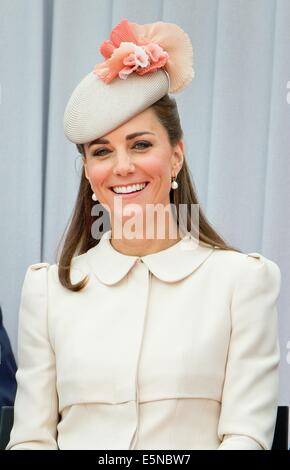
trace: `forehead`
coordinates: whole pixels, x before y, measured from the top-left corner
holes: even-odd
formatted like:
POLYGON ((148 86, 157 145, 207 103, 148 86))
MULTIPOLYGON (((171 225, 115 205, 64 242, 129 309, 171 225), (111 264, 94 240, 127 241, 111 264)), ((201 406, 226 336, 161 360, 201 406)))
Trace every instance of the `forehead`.
MULTIPOLYGON (((115 139, 122 138, 131 133, 148 130, 154 132, 155 134, 159 134, 163 132, 163 127, 157 118, 152 108, 149 108, 135 116, 117 128, 101 137, 110 141, 112 141, 115 139)), ((86 145, 87 147, 90 143, 89 141, 86 145)))
MULTIPOLYGON (((152 130, 157 128, 160 124, 155 113, 151 107, 135 116, 119 127, 116 130, 124 131, 132 128, 138 126, 146 126, 149 128, 151 127, 152 130)), ((114 130, 111 135, 115 132, 114 130)), ((108 137, 110 134, 107 134, 108 137)))

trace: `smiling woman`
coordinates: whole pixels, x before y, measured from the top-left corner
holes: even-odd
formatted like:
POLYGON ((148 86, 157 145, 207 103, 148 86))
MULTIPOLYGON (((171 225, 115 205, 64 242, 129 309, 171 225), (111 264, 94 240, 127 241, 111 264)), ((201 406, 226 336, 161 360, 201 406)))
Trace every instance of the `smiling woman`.
MULTIPOLYGON (((187 221, 183 221, 187 231, 196 236, 196 231, 191 216, 191 205, 199 205, 199 238, 202 242, 226 250, 240 251, 239 249, 227 244, 211 225, 201 208, 185 157, 182 128, 175 98, 166 94, 151 106, 104 137, 82 144, 76 144, 78 151, 82 154, 84 165, 77 199, 72 221, 67 231, 66 236, 59 259, 59 276, 63 285, 72 290, 82 289, 85 285, 85 280, 73 286, 67 268, 78 247, 77 254, 85 253, 87 249, 97 245, 99 241, 92 236, 91 229, 96 217, 92 215, 92 209, 96 201, 108 208, 111 215, 111 225, 114 232, 114 195, 111 188, 129 186, 135 183, 146 182, 150 184, 139 193, 133 193, 131 197, 127 193, 122 196, 122 201, 142 204, 144 212, 147 204, 163 204, 165 208, 169 203, 176 207, 176 219, 179 226, 180 205, 184 204, 189 208, 186 212, 187 221), (171 187, 171 180, 174 175, 179 186, 175 191, 171 187), (96 195, 95 202, 92 198, 92 192, 96 195)), ((145 255, 146 247, 143 239, 125 244, 116 239, 112 244, 117 249, 128 254, 137 254, 139 247, 145 255)), ((146 224, 142 227, 146 232, 146 224)), ((170 210, 170 217, 174 216, 170 210)))
POLYGON ((193 78, 191 42, 187 34, 175 24, 159 22, 141 26, 123 19, 100 48, 106 60, 85 77, 75 89, 67 105, 64 118, 65 135, 77 146, 82 155, 83 167, 76 203, 57 264, 42 263, 29 266, 23 285, 19 318, 19 365, 13 427, 7 449, 270 449, 273 438, 277 406, 279 350, 277 338, 277 299, 280 287, 280 269, 274 262, 257 253, 246 254, 228 245, 209 223, 200 207, 185 156, 183 133, 175 100, 169 94, 183 89, 193 78), (94 237, 93 228, 99 217, 94 210, 100 206, 108 211, 111 227, 99 238, 94 237), (140 219, 146 213, 145 222, 136 228, 137 237, 128 237, 128 212, 134 207, 140 219), (154 227, 152 238, 144 236, 155 221, 155 214, 147 219, 147 206, 161 207, 161 216, 156 218, 164 230, 161 237, 154 227), (192 206, 199 208, 198 222, 192 219, 192 206), (171 237, 171 226, 180 229, 175 237, 171 237), (185 215, 178 209, 188 207, 185 215))

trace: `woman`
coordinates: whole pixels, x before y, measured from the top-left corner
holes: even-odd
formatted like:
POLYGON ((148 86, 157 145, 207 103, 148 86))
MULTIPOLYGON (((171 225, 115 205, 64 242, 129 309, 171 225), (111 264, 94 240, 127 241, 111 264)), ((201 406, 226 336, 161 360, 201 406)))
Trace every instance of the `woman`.
POLYGON ((109 41, 105 41, 100 49, 106 60, 84 78, 74 91, 66 108, 64 122, 66 135, 81 151, 84 166, 76 205, 57 264, 41 263, 29 266, 24 281, 20 307, 18 388, 15 405, 15 420, 7 449, 271 449, 277 409, 279 349, 277 334, 277 302, 280 286, 280 269, 274 262, 257 253, 245 254, 225 243, 209 224, 200 209, 196 223, 191 211, 179 212, 180 207, 191 209, 199 206, 184 156, 183 137, 175 101, 167 93, 181 91, 193 77, 191 44, 188 36, 177 25, 159 22, 149 25, 140 25, 123 20, 113 29, 109 41), (100 220, 100 205, 109 218, 110 226, 105 232, 106 218, 100 220), (158 213, 148 211, 152 205, 163 209, 158 213), (134 231, 130 221, 134 212, 134 231))

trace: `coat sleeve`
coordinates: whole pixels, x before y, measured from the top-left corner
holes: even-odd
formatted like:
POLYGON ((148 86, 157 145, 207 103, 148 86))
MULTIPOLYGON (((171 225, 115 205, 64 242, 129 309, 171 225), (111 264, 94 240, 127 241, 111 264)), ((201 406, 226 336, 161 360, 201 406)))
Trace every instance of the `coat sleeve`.
POLYGON ((14 423, 6 450, 29 450, 58 449, 56 437, 58 418, 58 402, 56 388, 56 380, 55 357, 48 336, 47 311, 47 273, 50 266, 46 263, 40 263, 28 267, 24 280, 21 295, 19 315, 18 338, 18 369, 16 375, 17 389, 14 407, 14 423))
POLYGON ((261 255, 257 257, 247 256, 237 281, 233 295, 231 308, 232 326, 222 398, 221 411, 218 428, 218 433, 221 443, 218 449, 271 450, 274 433, 278 401, 278 370, 280 355, 278 336, 278 318, 276 302, 280 291, 281 273, 277 264, 261 255))

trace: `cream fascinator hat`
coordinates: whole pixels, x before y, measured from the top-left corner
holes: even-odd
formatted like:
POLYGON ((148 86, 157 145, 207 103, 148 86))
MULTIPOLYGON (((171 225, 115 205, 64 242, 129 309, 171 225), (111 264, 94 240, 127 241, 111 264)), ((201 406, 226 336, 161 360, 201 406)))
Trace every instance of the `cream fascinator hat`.
POLYGON ((74 90, 67 104, 64 115, 64 131, 67 138, 75 144, 83 144, 96 139, 110 132, 147 108, 167 94, 180 92, 189 84, 194 76, 193 63, 193 48, 189 37, 178 25, 171 23, 159 22, 141 25, 124 19, 110 32, 110 40, 104 41, 100 47, 100 52, 106 60, 99 64, 95 65, 94 69, 84 77, 74 90))

